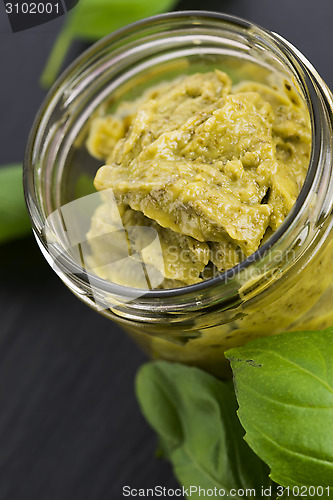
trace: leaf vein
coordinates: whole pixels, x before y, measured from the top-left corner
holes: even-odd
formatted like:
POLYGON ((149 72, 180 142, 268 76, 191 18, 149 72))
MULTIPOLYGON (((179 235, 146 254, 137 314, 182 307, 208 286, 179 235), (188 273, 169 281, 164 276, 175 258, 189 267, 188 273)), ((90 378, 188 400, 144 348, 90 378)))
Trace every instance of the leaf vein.
POLYGON ((243 382, 242 383, 243 387, 255 394, 260 398, 278 404, 282 406, 289 406, 299 408, 303 408, 309 410, 318 410, 322 409, 327 410, 333 410, 333 405, 329 406, 309 406, 293 403, 286 403, 273 398, 263 394, 259 392, 249 385, 243 382))
MULTIPOLYGON (((209 481, 213 483, 214 485, 218 485, 220 488, 225 490, 228 494, 229 497, 231 490, 231 489, 222 484, 219 480, 220 479, 215 479, 213 475, 204 468, 196 459, 191 452, 188 447, 184 443, 183 448, 183 449, 185 453, 188 457, 189 459, 199 471, 209 479, 209 481)), ((241 498, 236 496, 235 498, 239 500, 241 498)))
POLYGON ((300 457, 303 457, 311 461, 318 463, 318 462, 328 466, 333 469, 333 462, 308 455, 303 452, 298 452, 291 449, 289 449, 285 446, 280 444, 262 431, 262 430, 254 425, 251 426, 257 431, 259 435, 261 435, 266 439, 273 444, 278 448, 288 453, 289 454, 296 455, 300 457))
POLYGON ((276 352, 271 350, 255 348, 254 351, 257 351, 271 354, 283 360, 293 366, 294 366, 301 371, 302 371, 318 381, 321 384, 325 387, 333 394, 333 387, 332 387, 326 382, 319 377, 314 373, 305 368, 291 360, 276 352))

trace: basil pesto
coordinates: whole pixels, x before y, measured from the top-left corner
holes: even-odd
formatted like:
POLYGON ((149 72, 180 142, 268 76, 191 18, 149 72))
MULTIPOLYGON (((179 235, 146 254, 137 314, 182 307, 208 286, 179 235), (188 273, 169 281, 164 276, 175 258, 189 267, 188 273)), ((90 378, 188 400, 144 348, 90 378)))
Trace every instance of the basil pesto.
MULTIPOLYGON (((112 115, 92 117, 87 145, 90 154, 106 163, 97 172, 94 183, 97 190, 112 189, 124 227, 145 226, 153 228, 158 235, 161 247, 162 261, 153 252, 145 251, 144 264, 161 273, 164 279, 160 287, 169 288, 193 284, 235 265, 257 250, 264 240, 281 225, 297 198, 305 178, 309 162, 311 146, 311 131, 309 117, 303 101, 287 82, 280 88, 243 80, 234 87, 227 73, 218 71, 187 76, 150 88, 137 101, 121 103, 112 115)), ((106 206, 95 213, 88 236, 91 249, 91 267, 100 266, 100 254, 112 254, 114 246, 110 238, 108 247, 94 239, 99 232, 106 206)), ((112 276, 104 269, 103 277, 119 283, 134 286, 133 278, 126 284, 126 276, 113 266, 112 276)))

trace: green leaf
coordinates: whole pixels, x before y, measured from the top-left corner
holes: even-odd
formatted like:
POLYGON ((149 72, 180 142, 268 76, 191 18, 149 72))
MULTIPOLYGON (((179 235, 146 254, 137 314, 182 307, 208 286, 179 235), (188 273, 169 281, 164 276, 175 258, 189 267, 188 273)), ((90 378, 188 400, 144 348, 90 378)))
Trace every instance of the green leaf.
POLYGON ((111 0, 81 0, 78 4, 67 16, 64 27, 59 36, 54 46, 45 68, 41 77, 41 85, 46 88, 50 87, 58 74, 71 43, 76 38, 88 41, 94 41, 107 35, 115 30, 140 19, 147 17, 169 10, 176 2, 176 0, 111 0))
POLYGON ((241 422, 246 431, 245 439, 258 456, 271 467, 271 479, 284 486, 332 486, 333 476, 333 327, 327 330, 312 332, 291 332, 255 340, 242 347, 231 349, 226 353, 233 370, 237 397, 240 409, 238 413, 241 422))
POLYGON ((111 32, 136 20, 151 16, 170 9, 176 2, 172 0, 143 0, 138 1, 136 0, 80 0, 79 4, 73 10, 68 19, 67 29, 71 32, 72 36, 87 40, 94 40, 110 34, 111 32))
POLYGON ((75 187, 75 198, 78 198, 86 196, 95 192, 96 192, 96 190, 93 183, 93 176, 89 176, 88 174, 84 173, 82 173, 78 178, 75 187))
POLYGON ((17 164, 1 167, 0 168, 0 243, 2 243, 25 236, 26 235, 31 232, 31 224, 28 215, 24 197, 22 179, 22 166, 17 164))
MULTIPOLYGON (((269 469, 252 451, 243 439, 244 432, 236 416, 237 403, 231 384, 224 383, 199 369, 161 361, 145 364, 138 373, 136 384, 137 396, 143 413, 150 424, 160 437, 161 443, 160 450, 172 462, 175 474, 181 484, 186 488, 193 486, 209 489, 224 489, 229 496, 232 488, 255 489, 258 497, 262 486, 267 487, 272 486, 268 476, 269 469)), ((192 494, 191 498, 199 498, 199 494, 192 494)))

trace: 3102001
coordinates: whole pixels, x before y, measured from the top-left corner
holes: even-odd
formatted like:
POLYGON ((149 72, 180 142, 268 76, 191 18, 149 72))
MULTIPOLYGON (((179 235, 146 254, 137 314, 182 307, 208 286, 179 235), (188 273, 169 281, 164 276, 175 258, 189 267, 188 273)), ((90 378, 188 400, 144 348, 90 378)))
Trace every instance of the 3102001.
POLYGON ((317 498, 322 496, 326 498, 326 497, 330 496, 330 487, 316 486, 299 486, 287 487, 277 486, 277 497, 284 497, 282 498, 291 497, 293 498, 298 497, 307 497, 305 498, 313 497, 317 498))
POLYGON ((28 2, 18 3, 7 2, 5 5, 7 15, 8 14, 60 14, 60 3, 58 2, 53 4, 51 3, 37 3, 33 2, 29 3, 28 2))

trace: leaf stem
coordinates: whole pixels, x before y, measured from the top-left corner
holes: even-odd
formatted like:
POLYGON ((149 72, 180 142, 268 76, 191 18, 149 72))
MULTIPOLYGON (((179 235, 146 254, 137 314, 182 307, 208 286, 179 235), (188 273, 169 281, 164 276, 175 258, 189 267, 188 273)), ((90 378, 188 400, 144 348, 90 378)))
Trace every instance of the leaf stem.
POLYGON ((68 29, 64 28, 60 33, 53 47, 50 55, 47 61, 46 65, 40 78, 40 85, 45 89, 50 88, 54 82, 59 72, 67 52, 72 41, 72 37, 68 29))

